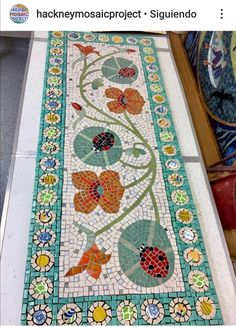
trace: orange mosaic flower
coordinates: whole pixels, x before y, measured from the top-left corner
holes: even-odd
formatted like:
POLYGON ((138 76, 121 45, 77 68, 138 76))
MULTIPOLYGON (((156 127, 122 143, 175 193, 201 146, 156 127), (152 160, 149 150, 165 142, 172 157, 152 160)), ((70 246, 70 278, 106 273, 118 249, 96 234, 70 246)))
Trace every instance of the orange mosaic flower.
POLYGON ((92 46, 84 46, 78 43, 76 44, 72 44, 75 46, 80 50, 80 52, 86 56, 93 53, 98 54, 96 55, 100 56, 100 52, 96 51, 96 48, 92 46))
POLYGON ((69 269, 65 276, 67 277, 82 273, 85 269, 89 275, 94 278, 97 279, 99 278, 101 271, 101 265, 103 265, 107 263, 110 259, 111 258, 111 254, 106 254, 102 251, 100 251, 95 243, 94 243, 92 247, 91 247, 85 252, 84 253, 77 266, 75 266, 69 269))
POLYGON ((110 213, 118 213, 120 206, 120 201, 122 197, 124 192, 124 188, 120 182, 119 174, 116 172, 111 170, 107 170, 103 172, 98 177, 96 173, 91 171, 85 171, 72 174, 72 181, 74 185, 79 191, 74 197, 75 210, 86 214, 90 213, 99 205, 105 212, 110 213))
POLYGON ((105 94, 107 98, 115 99, 113 100, 115 101, 108 102, 107 105, 110 111, 116 113, 121 113, 125 111, 125 110, 129 113, 133 115, 137 115, 141 113, 145 102, 143 98, 137 90, 130 88, 125 89, 124 92, 117 88, 112 87, 105 90, 105 94))

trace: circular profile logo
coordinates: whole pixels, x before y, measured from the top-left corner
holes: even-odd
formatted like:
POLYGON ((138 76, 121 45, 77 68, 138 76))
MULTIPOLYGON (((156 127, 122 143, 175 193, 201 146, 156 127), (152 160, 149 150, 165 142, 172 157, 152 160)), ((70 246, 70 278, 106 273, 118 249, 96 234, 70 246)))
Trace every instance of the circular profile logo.
POLYGON ((20 24, 26 22, 29 16, 29 11, 27 7, 21 4, 15 4, 10 10, 10 19, 15 23, 20 24))

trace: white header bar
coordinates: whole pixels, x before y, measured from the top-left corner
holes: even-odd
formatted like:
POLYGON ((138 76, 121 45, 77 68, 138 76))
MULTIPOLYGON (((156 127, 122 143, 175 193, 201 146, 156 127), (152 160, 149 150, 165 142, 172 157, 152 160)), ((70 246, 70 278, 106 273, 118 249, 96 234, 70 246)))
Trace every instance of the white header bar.
POLYGON ((236 26, 235 4, 234 1, 206 0, 191 1, 187 0, 167 0, 160 2, 156 0, 152 0, 140 2, 129 0, 110 1, 106 0, 93 1, 91 0, 76 1, 68 0, 64 1, 52 0, 47 1, 43 0, 39 1, 35 0, 1 0, 1 30, 10 31, 39 30, 66 30, 97 31, 101 30, 106 31, 148 31, 171 30, 179 31, 188 30, 235 30, 236 26), (28 13, 17 8, 11 10, 12 7, 18 4, 24 5, 28 9, 28 13), (24 19, 25 23, 18 23, 24 19))

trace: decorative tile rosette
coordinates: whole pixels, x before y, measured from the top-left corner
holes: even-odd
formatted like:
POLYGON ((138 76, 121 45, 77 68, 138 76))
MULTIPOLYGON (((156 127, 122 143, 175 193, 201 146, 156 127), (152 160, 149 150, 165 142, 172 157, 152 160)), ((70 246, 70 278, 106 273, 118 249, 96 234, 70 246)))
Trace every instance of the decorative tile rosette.
POLYGON ((179 147, 153 39, 137 35, 123 35, 102 33, 62 32, 49 32, 48 48, 45 73, 39 142, 36 169, 32 216, 22 312, 22 323, 32 325, 94 325, 121 324, 125 325, 164 324, 222 324, 222 318, 210 271, 198 220, 179 147))

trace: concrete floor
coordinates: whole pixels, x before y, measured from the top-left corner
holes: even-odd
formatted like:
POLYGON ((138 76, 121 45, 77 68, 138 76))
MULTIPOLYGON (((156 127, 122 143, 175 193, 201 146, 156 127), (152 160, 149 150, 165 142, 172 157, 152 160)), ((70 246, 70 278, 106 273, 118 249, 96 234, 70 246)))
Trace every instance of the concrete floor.
POLYGON ((2 35, 0 38, 0 93, 0 131, 1 135, 0 154, 0 213, 2 210, 8 175, 8 171, 10 166, 16 125, 18 114, 22 85, 28 52, 29 46, 29 38, 3 37, 2 35))

